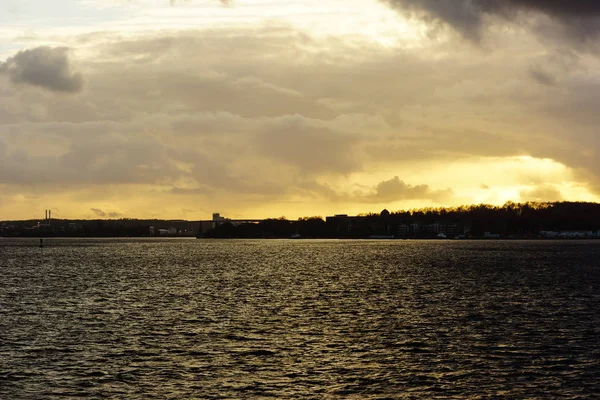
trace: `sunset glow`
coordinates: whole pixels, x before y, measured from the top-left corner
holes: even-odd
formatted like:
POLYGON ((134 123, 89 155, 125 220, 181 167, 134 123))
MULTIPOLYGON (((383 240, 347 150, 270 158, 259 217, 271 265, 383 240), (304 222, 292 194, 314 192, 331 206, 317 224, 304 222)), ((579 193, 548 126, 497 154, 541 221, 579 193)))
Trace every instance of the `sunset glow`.
POLYGON ((507 18, 509 10, 495 8, 480 15, 447 14, 426 2, 358 0, 237 1, 99 0, 7 0, 0 9, 0 219, 35 218, 51 207, 56 218, 136 217, 206 219, 215 211, 236 217, 296 217, 482 203, 503 204, 508 201, 598 201, 597 134, 598 59, 591 35, 584 40, 570 29, 567 17, 541 6, 517 7, 515 20, 507 18))

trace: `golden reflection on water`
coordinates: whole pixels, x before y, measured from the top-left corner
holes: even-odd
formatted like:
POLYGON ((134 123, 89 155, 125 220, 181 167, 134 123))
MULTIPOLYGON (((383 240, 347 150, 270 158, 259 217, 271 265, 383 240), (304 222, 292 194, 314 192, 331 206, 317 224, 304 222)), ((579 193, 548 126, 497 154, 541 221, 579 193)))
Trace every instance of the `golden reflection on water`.
POLYGON ((189 398, 476 398, 494 396, 520 398, 593 397, 600 389, 600 336, 598 330, 600 319, 600 244, 580 242, 325 241, 81 240, 53 239, 41 250, 26 240, 4 241, 0 259, 0 398, 21 399, 56 398, 67 396, 140 399, 189 398))

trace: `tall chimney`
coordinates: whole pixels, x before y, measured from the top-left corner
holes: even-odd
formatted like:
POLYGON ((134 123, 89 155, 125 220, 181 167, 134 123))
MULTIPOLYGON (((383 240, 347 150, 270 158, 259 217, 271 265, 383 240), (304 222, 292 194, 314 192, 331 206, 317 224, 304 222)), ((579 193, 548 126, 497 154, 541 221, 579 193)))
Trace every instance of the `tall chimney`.
POLYGON ((50 224, 51 220, 51 210, 48 210, 48 224, 50 224))
POLYGON ((45 220, 44 218, 45 223, 47 222, 48 218, 48 210, 45 210, 45 220))

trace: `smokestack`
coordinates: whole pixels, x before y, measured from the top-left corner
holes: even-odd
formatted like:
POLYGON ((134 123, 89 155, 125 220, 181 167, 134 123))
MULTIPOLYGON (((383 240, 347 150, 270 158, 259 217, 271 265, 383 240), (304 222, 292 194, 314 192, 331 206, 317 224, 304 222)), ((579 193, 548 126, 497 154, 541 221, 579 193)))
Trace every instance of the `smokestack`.
POLYGON ((50 224, 51 218, 51 210, 48 210, 48 224, 50 224))
POLYGON ((48 210, 45 210, 45 220, 44 218, 45 222, 47 222, 48 218, 48 210))

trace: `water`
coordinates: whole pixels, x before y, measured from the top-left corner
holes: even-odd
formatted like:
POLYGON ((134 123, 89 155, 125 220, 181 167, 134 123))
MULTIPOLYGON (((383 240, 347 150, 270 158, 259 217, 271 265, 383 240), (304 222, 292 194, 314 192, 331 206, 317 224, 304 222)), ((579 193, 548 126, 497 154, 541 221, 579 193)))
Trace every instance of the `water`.
POLYGON ((572 399, 597 398, 600 388, 600 242, 336 241, 257 241, 46 239, 46 248, 40 249, 37 241, 0 239, 0 399, 106 398, 111 399, 258 398, 329 399, 567 398, 572 399))

